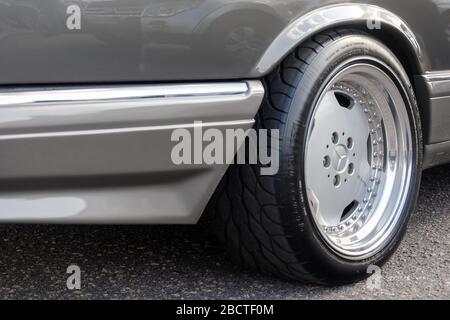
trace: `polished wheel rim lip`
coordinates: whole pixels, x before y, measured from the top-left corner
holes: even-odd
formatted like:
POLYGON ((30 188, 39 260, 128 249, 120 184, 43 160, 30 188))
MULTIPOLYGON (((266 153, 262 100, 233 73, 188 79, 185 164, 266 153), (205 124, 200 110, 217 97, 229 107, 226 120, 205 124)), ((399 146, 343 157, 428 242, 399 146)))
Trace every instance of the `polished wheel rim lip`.
POLYGON ((316 103, 308 130, 305 154, 305 184, 308 203, 314 221, 326 243, 338 254, 346 259, 357 260, 368 258, 382 250, 394 237, 406 205, 411 182, 413 155, 412 133, 405 99, 400 90, 406 91, 390 68, 376 59, 366 60, 362 62, 349 60, 338 72, 327 81, 316 103))

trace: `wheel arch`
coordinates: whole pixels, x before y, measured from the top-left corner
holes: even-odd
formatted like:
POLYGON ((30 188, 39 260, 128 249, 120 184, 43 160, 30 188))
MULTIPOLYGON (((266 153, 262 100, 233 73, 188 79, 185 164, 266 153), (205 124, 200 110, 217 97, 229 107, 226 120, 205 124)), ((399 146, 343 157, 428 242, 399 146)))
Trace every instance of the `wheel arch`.
POLYGON ((379 6, 364 4, 341 4, 320 8, 298 18, 287 27, 283 31, 272 43, 252 70, 252 75, 258 78, 264 77, 268 74, 293 50, 312 37, 324 31, 339 28, 346 28, 357 29, 365 32, 370 31, 370 35, 388 46, 400 61, 407 73, 417 98, 424 134, 426 134, 430 125, 427 121, 430 107, 428 95, 424 85, 422 75, 431 70, 430 60, 423 46, 406 22, 397 15, 379 6), (369 29, 368 21, 376 21, 380 23, 379 28, 369 29))
POLYGON ((367 4, 340 4, 328 6, 314 10, 300 17, 289 24, 275 39, 267 49, 255 66, 252 71, 252 75, 256 77, 262 77, 266 75, 285 58, 288 54, 302 43, 316 34, 328 29, 337 28, 356 28, 365 30, 369 30, 369 21, 379 22, 379 28, 373 28, 371 33, 382 40, 388 41, 403 54, 399 59, 403 59, 408 65, 414 73, 422 74, 430 70, 430 61, 426 53, 423 49, 423 46, 405 21, 395 14, 381 7, 367 4), (404 54, 410 52, 414 54, 404 54))

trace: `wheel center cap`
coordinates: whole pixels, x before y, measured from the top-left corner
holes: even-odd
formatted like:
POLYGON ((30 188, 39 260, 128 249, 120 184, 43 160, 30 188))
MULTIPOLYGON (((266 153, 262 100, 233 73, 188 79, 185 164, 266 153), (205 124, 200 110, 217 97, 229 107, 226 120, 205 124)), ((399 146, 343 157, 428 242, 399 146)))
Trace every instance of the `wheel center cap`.
POLYGON ((347 148, 343 145, 339 145, 335 146, 332 158, 332 164, 335 171, 340 172, 344 171, 346 169, 348 162, 348 152, 347 148))

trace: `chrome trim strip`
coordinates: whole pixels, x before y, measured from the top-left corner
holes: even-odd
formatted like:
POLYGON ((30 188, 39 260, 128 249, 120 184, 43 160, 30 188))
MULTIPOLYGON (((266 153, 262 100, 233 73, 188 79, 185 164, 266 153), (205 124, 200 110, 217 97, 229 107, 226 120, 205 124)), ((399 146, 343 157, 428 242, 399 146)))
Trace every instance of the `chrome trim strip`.
POLYGON ((377 6, 365 4, 346 3, 346 4, 331 5, 317 9, 297 19, 287 27, 283 31, 272 43, 258 63, 253 72, 254 75, 263 75, 270 71, 275 65, 297 46, 304 41, 320 31, 348 23, 366 23, 375 19, 385 25, 392 27, 405 37, 413 49, 423 69, 430 64, 424 55, 420 45, 413 32, 404 20, 393 13, 377 6))
POLYGON ((210 122, 202 123, 195 123, 175 125, 146 126, 142 127, 111 128, 110 129, 94 130, 63 131, 57 132, 32 133, 26 134, 14 134, 0 135, 0 141, 9 140, 16 140, 40 138, 70 137, 73 136, 89 136, 100 135, 117 134, 128 133, 145 132, 167 130, 183 129, 202 128, 208 127, 215 128, 224 126, 235 127, 253 125, 255 121, 254 119, 248 119, 250 120, 232 121, 210 122))
POLYGON ((245 82, 239 82, 235 83, 188 84, 172 85, 142 85, 112 86, 104 86, 91 88, 87 87, 59 88, 45 88, 39 89, 29 88, 5 90, 0 90, 0 106, 37 105, 49 105, 59 103, 69 104, 74 103, 108 103, 118 101, 142 99, 196 97, 246 94, 249 90, 249 85, 245 82))
POLYGON ((426 86, 429 93, 430 98, 432 99, 446 97, 450 97, 450 71, 439 71, 437 72, 433 72, 427 73, 421 76, 426 86))
POLYGON ((76 132, 90 130, 116 130, 116 128, 129 128, 169 126, 190 123, 197 121, 216 123, 220 122, 249 120, 253 119, 258 110, 264 94, 264 88, 259 80, 246 82, 201 84, 160 85, 131 85, 123 86, 81 87, 49 88, 22 88, 18 90, 0 90, 0 136, 17 137, 58 132, 76 132))
POLYGON ((450 81, 450 70, 445 70, 447 71, 429 72, 423 75, 426 81, 430 82, 449 81, 450 81))
MULTIPOLYGON (((450 140, 450 71, 444 70, 443 71, 431 72, 415 77, 416 90, 423 116, 422 118, 425 138, 425 143, 434 145, 440 143, 450 140)), ((440 163, 445 160, 433 160, 425 159, 426 166, 430 166, 434 163, 440 163)))

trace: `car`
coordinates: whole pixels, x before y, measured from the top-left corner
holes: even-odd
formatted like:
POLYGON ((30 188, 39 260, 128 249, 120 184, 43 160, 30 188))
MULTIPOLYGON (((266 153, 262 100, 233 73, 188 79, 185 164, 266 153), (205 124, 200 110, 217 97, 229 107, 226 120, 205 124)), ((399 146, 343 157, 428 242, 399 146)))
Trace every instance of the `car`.
POLYGON ((328 285, 337 285, 362 280, 394 254, 404 236, 418 197, 422 170, 450 162, 450 73, 449 16, 450 0, 370 0, 366 1, 240 0, 0 0, 0 181, 0 223, 100 224, 209 224, 234 261, 263 273, 297 281, 328 285))

